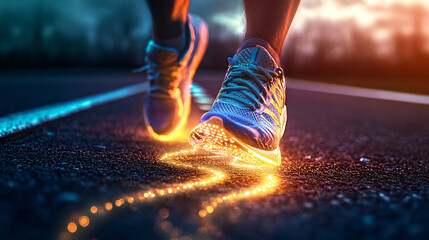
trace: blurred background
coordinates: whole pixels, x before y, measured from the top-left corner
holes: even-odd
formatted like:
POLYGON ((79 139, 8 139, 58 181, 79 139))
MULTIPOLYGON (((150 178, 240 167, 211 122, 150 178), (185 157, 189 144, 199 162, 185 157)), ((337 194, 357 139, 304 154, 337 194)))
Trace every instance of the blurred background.
MULTIPOLYGON (((380 0, 376 1, 362 0, 303 0, 285 45, 282 63, 288 77, 317 81, 337 83, 398 91, 429 94, 429 0, 380 0)), ((66 0, 62 1, 46 0, 10 0, 0 2, 0 65, 1 71, 17 70, 63 68, 116 68, 131 69, 144 64, 144 50, 151 33, 150 15, 144 0, 66 0)), ((201 67, 205 69, 225 70, 227 66, 226 58, 233 55, 241 41, 244 31, 244 14, 241 1, 225 0, 210 1, 192 0, 190 10, 204 17, 210 26, 210 39, 208 51, 201 67)))

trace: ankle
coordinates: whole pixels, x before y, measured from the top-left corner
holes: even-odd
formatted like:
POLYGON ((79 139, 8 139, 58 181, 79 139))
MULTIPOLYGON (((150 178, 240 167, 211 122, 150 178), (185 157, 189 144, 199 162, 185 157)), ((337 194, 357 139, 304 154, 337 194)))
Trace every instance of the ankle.
POLYGON ((186 34, 184 30, 180 35, 174 37, 168 38, 162 37, 158 37, 154 35, 152 36, 152 40, 157 44, 161 46, 163 46, 173 48, 177 50, 179 54, 180 54, 186 50, 186 41, 187 43, 186 34))

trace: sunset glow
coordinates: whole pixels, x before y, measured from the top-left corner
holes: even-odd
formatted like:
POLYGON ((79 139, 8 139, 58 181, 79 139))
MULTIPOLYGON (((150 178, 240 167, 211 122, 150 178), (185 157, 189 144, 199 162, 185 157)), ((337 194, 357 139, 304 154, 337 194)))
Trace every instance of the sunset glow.
MULTIPOLYGON (((367 0, 345 1, 337 0, 339 1, 302 1, 293 24, 292 30, 299 31, 304 29, 307 24, 313 21, 326 21, 328 22, 348 25, 353 24, 372 32, 373 36, 381 40, 383 40, 394 31, 409 33, 413 31, 414 18, 417 10, 421 11, 422 17, 422 26, 424 34, 429 35, 429 0, 415 0, 407 1, 391 0, 371 1, 367 0)), ((243 35, 245 23, 244 13, 238 9, 234 12, 221 12, 213 17, 213 22, 223 25, 233 33, 237 35, 243 35)))

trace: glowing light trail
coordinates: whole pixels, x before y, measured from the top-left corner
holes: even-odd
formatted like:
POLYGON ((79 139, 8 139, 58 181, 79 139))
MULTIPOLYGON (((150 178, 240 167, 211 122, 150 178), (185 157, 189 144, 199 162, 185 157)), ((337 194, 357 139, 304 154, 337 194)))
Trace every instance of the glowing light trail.
MULTIPOLYGON (((116 208, 119 208, 127 204, 131 205, 165 197, 170 197, 179 193, 205 189, 220 183, 225 180, 227 176, 232 177, 232 175, 212 167, 203 166, 200 161, 185 162, 181 156, 194 154, 199 150, 195 149, 190 150, 182 150, 175 152, 165 154, 159 158, 159 161, 181 168, 192 168, 204 172, 209 176, 197 181, 190 181, 178 184, 172 184, 161 188, 157 188, 136 192, 126 196, 106 202, 102 204, 91 206, 88 211, 72 219, 66 227, 68 234, 73 234, 79 231, 79 228, 87 228, 91 222, 90 218, 98 214, 103 214, 116 208)), ((234 191, 214 197, 210 197, 210 201, 206 201, 201 204, 202 208, 197 213, 199 217, 204 218, 209 216, 223 203, 252 197, 256 197, 268 194, 274 191, 277 185, 277 181, 272 168, 266 168, 259 166, 240 164, 236 159, 226 166, 233 166, 235 170, 239 170, 240 172, 247 171, 251 168, 254 173, 262 179, 261 184, 244 189, 234 191)), ((162 231, 173 236, 180 234, 171 230, 173 225, 167 221, 159 222, 159 226, 162 231)), ((168 209, 161 209, 160 216, 164 220, 168 218, 169 214, 168 209)), ((64 237, 66 232, 61 233, 62 238, 67 239, 72 236, 64 237)), ((208 156, 211 158, 216 158, 220 156, 208 156)))
POLYGON ((208 214, 212 214, 217 207, 223 202, 237 200, 252 197, 260 196, 268 193, 274 191, 277 185, 277 181, 273 176, 269 175, 264 177, 262 185, 258 185, 245 190, 242 190, 237 193, 232 193, 225 195, 218 196, 215 200, 211 202, 212 203, 199 211, 199 216, 203 218, 208 214))

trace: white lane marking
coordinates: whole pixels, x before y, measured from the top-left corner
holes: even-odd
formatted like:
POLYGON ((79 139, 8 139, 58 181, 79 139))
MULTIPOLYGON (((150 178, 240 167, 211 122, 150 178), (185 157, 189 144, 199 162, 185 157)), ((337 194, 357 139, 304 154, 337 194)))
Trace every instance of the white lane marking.
POLYGON ((116 90, 79 99, 66 102, 49 105, 25 111, 11 114, 0 118, 0 138, 47 122, 53 120, 70 115, 70 114, 89 109, 98 105, 118 100, 145 92, 148 88, 149 84, 147 82, 143 83, 137 84, 116 90))
POLYGON ((359 97, 375 99, 386 100, 419 104, 429 105, 429 96, 425 95, 406 93, 390 91, 348 86, 332 84, 315 82, 302 80, 292 79, 287 79, 288 88, 293 89, 309 91, 342 95, 359 97))

